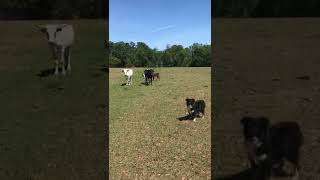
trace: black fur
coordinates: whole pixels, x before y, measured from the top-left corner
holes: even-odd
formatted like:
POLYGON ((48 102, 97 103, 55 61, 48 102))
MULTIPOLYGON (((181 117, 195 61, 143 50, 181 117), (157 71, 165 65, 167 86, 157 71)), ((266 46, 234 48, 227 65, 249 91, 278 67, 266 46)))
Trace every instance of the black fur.
POLYGON ((258 176, 262 179, 267 178, 273 174, 283 176, 290 176, 294 174, 285 172, 284 173, 283 167, 285 160, 290 162, 298 171, 299 167, 299 150, 302 145, 303 141, 303 136, 299 126, 296 122, 281 122, 271 125, 269 120, 263 117, 255 118, 249 117, 245 117, 240 120, 243 127, 243 133, 245 140, 245 144, 248 151, 248 158, 250 162, 252 168, 256 168, 256 172, 254 176, 258 176), (266 155, 266 159, 261 159, 262 155, 266 155), (262 175, 265 178, 261 178, 262 175))
POLYGON ((186 98, 187 112, 188 110, 189 115, 191 115, 195 117, 202 117, 205 113, 205 102, 202 100, 198 100, 186 98))
POLYGON ((240 120, 243 127, 243 133, 245 141, 245 146, 247 151, 248 159, 250 162, 251 167, 256 168, 259 162, 258 160, 260 156, 267 153, 268 149, 268 135, 270 124, 269 120, 263 117, 255 118, 249 117, 245 117, 240 120), (255 139, 259 141, 255 143, 255 139), (260 145, 256 144, 260 142, 260 145))
POLYGON ((148 84, 152 85, 153 75, 154 72, 153 69, 146 69, 145 71, 144 69, 145 83, 146 85, 150 85, 148 84))

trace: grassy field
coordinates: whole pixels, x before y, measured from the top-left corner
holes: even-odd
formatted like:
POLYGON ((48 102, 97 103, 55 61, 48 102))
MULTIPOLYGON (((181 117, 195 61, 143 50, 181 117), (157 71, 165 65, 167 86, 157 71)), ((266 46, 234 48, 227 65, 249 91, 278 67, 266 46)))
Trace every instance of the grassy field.
POLYGON ((142 75, 143 69, 137 68, 134 69, 133 86, 120 86, 126 81, 120 69, 111 68, 109 80, 109 133, 110 137, 109 148, 110 167, 109 178, 112 179, 211 179, 211 102, 211 72, 210 68, 156 68, 155 71, 159 72, 161 77, 160 81, 154 81, 152 86, 145 86, 142 75), (207 106, 205 118, 195 121, 180 121, 175 118, 185 116, 186 111, 185 102, 186 97, 192 97, 205 100, 207 106))
POLYGON ((102 69, 107 62, 103 41, 106 36, 106 21, 93 21, 81 20, 72 22, 75 28, 75 42, 72 54, 72 74, 64 78, 51 76, 43 77, 37 76, 40 72, 50 70, 54 65, 44 34, 40 33, 36 25, 44 23, 51 23, 55 21, 12 21, 0 22, 1 29, 0 54, 0 107, 1 111, 0 130, 0 179, 56 180, 106 179, 105 173, 106 145, 105 140, 107 123, 104 116, 107 105, 107 75, 102 69))
POLYGON ((264 116, 270 118, 272 122, 287 121, 296 121, 301 125, 305 140, 301 153, 301 165, 300 180, 320 180, 320 165, 318 161, 320 149, 320 113, 319 109, 320 101, 320 60, 319 46, 320 34, 320 18, 301 18, 299 19, 216 19, 213 23, 214 35, 214 52, 213 56, 215 76, 214 82, 215 110, 213 140, 214 162, 213 160, 214 178, 238 173, 246 169, 244 165, 246 158, 244 153, 240 122, 240 118, 245 115, 264 116))

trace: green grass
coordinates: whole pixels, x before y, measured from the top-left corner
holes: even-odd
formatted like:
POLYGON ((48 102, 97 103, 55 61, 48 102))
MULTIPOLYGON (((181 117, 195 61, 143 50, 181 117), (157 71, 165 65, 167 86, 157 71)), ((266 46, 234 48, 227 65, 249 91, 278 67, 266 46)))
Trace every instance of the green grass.
POLYGON ((105 154, 104 141, 106 122, 104 116, 107 95, 106 82, 107 74, 99 69, 106 63, 106 55, 103 45, 106 33, 105 21, 92 21, 82 20, 71 22, 75 28, 75 42, 72 54, 72 74, 64 78, 51 76, 43 78, 36 76, 42 70, 53 68, 54 64, 44 35, 37 29, 36 25, 44 23, 50 23, 54 21, 12 21, 0 22, 1 30, 0 52, 1 56, 0 67, 0 100, 1 104, 0 139, 0 179, 44 179, 48 180, 55 179, 61 180, 66 179, 70 180, 77 179, 105 179, 103 172, 105 154))
POLYGON ((211 179, 210 171, 211 167, 210 153, 211 101, 211 79, 210 68, 157 68, 156 71, 160 73, 161 81, 153 81, 153 86, 146 86, 140 83, 144 82, 142 75, 143 69, 137 68, 134 69, 133 86, 121 86, 125 79, 120 69, 113 68, 110 70, 109 85, 109 130, 110 139, 109 146, 110 169, 109 179, 132 179, 136 178, 141 179, 179 179, 183 178, 202 179, 211 179), (193 97, 197 99, 204 99, 207 105, 205 118, 195 122, 189 121, 179 121, 175 118, 186 115, 185 101, 185 97, 193 97))

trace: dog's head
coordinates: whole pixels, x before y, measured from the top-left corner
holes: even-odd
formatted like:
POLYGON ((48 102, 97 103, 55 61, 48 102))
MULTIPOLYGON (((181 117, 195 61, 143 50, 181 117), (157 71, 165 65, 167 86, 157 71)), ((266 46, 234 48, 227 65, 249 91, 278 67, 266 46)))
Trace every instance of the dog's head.
POLYGON ((243 127, 243 133, 246 143, 252 143, 257 147, 261 146, 261 144, 266 142, 270 125, 270 121, 267 118, 263 117, 254 118, 250 117, 243 117, 240 121, 243 127))
POLYGON ((193 108, 195 101, 195 99, 191 98, 186 98, 186 101, 187 109, 191 111, 193 108))

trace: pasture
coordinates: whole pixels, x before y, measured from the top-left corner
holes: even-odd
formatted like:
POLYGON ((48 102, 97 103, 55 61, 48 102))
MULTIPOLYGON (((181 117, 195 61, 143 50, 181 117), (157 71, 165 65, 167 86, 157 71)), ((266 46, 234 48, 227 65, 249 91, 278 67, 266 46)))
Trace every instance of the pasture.
POLYGON ((240 120, 244 115, 267 116, 272 122, 287 121, 295 121, 299 123, 302 129, 305 141, 301 151, 301 163, 300 180, 320 180, 320 172, 319 156, 320 148, 320 109, 320 73, 319 52, 320 28, 320 18, 272 19, 265 19, 215 19, 212 26, 215 38, 213 58, 215 74, 214 81, 214 95, 215 99, 213 135, 213 162, 214 178, 240 173, 232 179, 248 179, 240 174, 247 168, 245 164, 246 156, 244 151, 240 120))
POLYGON ((105 142, 107 122, 105 117, 107 93, 107 74, 104 67, 107 63, 106 53, 103 42, 106 37, 106 22, 102 20, 80 20, 76 21, 0 21, 1 30, 0 53, 1 58, 0 63, 0 108, 1 112, 0 129, 0 179, 56 180, 105 179, 106 142, 105 142), (53 73, 54 63, 44 34, 37 29, 37 25, 45 23, 55 23, 53 22, 73 23, 75 30, 75 41, 71 59, 72 63, 72 73, 64 77, 54 77, 47 73, 53 73))
POLYGON ((109 156, 109 179, 211 179, 211 68, 154 68, 155 72, 160 72, 161 81, 155 80, 152 86, 144 86, 142 74, 144 68, 134 68, 133 77, 133 84, 130 86, 121 86, 125 81, 124 75, 119 68, 111 68, 109 79, 109 156), (191 121, 180 121, 175 118, 185 116, 187 112, 185 102, 186 97, 192 97, 205 100, 206 104, 206 113, 204 119, 199 119, 195 122, 191 121))

